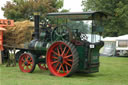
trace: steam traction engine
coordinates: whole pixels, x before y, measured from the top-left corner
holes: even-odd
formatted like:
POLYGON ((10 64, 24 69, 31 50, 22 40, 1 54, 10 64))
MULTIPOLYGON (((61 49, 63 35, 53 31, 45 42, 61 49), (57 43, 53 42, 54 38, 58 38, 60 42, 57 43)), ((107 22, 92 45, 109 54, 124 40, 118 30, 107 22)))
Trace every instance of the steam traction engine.
POLYGON ((99 40, 98 42, 94 41, 97 40, 94 38, 96 38, 94 34, 102 34, 103 28, 103 27, 102 23, 105 18, 107 18, 107 14, 103 12, 82 12, 80 13, 48 13, 47 16, 52 22, 52 24, 48 25, 50 24, 45 23, 40 26, 39 23, 39 14, 37 13, 36 12, 34 16, 35 18, 34 23, 35 21, 35 31, 33 35, 33 39, 28 46, 28 50, 25 50, 23 54, 20 55, 19 62, 19 67, 22 72, 26 72, 30 73, 34 71, 36 64, 38 64, 39 68, 42 69, 46 70, 49 69, 52 75, 63 77, 65 76, 69 76, 76 72, 80 71, 78 72, 94 73, 99 71, 99 49, 103 46, 103 42, 99 40), (87 40, 87 36, 84 32, 84 27, 78 30, 78 27, 74 25, 77 24, 79 22, 84 22, 86 20, 92 20, 91 37, 91 41, 89 41, 87 40), (72 23, 71 25, 69 24, 72 23), (74 28, 72 27, 75 26, 74 28))

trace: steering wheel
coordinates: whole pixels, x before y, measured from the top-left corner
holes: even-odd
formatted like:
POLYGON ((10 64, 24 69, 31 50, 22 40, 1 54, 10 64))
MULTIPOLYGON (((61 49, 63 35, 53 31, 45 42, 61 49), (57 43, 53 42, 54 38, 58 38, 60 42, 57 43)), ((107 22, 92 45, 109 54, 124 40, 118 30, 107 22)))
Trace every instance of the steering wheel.
POLYGON ((70 41, 72 38, 72 34, 70 30, 67 26, 68 25, 61 25, 59 26, 54 28, 52 32, 52 41, 57 41, 61 40, 66 41, 70 41))

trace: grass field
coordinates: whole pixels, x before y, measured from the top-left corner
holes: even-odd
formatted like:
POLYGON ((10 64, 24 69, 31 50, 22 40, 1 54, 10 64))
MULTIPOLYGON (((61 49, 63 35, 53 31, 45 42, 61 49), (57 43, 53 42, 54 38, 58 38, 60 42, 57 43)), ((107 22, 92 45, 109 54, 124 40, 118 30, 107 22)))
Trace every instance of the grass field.
POLYGON ((16 67, 5 67, 5 65, 0 65, 0 85, 128 85, 128 58, 114 57, 101 57, 100 60, 100 72, 92 74, 75 73, 73 76, 69 77, 63 77, 65 78, 57 77, 49 75, 49 71, 43 71, 36 67, 35 71, 32 73, 23 73, 19 70, 18 66, 16 67))

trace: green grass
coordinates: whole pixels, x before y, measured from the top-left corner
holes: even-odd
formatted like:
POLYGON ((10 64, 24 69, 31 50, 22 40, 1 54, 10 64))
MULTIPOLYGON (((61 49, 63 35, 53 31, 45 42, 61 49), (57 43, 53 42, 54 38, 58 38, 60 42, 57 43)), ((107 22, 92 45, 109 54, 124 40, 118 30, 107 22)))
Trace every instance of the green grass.
POLYGON ((5 65, 0 65, 0 85, 128 85, 128 58, 114 57, 101 57, 100 60, 100 72, 91 74, 77 73, 70 77, 57 77, 49 75, 49 71, 41 71, 37 66, 33 73, 24 73, 19 70, 18 66, 16 67, 5 67, 5 65))

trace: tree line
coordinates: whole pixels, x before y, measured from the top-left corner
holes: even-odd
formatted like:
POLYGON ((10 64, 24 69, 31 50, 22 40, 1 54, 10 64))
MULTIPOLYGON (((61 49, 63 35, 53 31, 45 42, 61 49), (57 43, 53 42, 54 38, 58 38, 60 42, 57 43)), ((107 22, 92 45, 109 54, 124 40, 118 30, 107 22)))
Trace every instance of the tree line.
MULTIPOLYGON (((128 33, 128 22, 127 24, 128 16, 128 0, 84 0, 81 2, 83 7, 84 7, 83 11, 101 11, 106 12, 112 15, 111 18, 106 21, 104 27, 104 36, 117 36, 121 35, 126 34, 128 33)), ((28 19, 31 17, 29 16, 33 16, 33 12, 35 11, 39 11, 40 12, 42 16, 40 17, 44 18, 47 13, 52 12, 59 12, 59 8, 60 10, 63 6, 63 0, 14 0, 11 2, 7 2, 7 4, 1 9, 4 11, 4 15, 6 18, 16 20, 14 21, 28 19)), ((62 10, 62 12, 66 12, 70 11, 68 10, 64 9, 66 10, 62 10)))
POLYGON ((90 11, 88 10, 95 11, 103 11, 108 13, 111 14, 111 18, 106 21, 105 24, 104 29, 105 27, 104 32, 104 36, 119 36, 124 34, 128 34, 128 21, 127 23, 128 19, 128 0, 83 0, 82 3, 82 4, 84 7, 84 9, 82 10, 86 11, 90 11))

